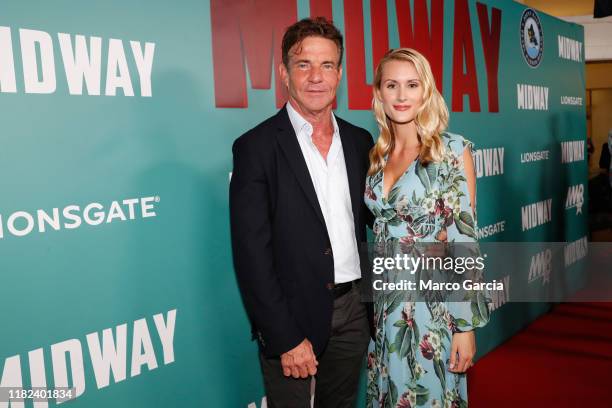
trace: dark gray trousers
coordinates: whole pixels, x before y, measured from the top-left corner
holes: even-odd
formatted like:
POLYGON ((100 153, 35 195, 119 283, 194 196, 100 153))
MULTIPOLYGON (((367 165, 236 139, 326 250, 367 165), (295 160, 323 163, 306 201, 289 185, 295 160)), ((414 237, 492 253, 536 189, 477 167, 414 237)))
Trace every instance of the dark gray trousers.
MULTIPOLYGON (((358 384, 365 355, 370 339, 369 327, 365 305, 360 300, 360 292, 358 286, 354 286, 350 292, 334 300, 334 306, 331 335, 325 350, 318 358, 319 363, 315 377, 314 408, 351 408, 355 406, 358 384)), ((260 354, 260 360, 262 368, 268 408, 309 408, 311 404, 311 390, 312 376, 305 379, 296 379, 284 376, 279 358, 267 358, 260 354)))

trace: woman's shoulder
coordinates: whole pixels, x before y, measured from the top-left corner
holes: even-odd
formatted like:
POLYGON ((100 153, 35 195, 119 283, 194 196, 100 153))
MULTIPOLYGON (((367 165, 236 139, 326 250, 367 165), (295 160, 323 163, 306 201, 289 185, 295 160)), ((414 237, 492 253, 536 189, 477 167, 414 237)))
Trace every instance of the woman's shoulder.
POLYGON ((378 169, 375 173, 369 174, 366 175, 366 183, 369 184, 373 185, 381 181, 383 173, 383 169, 378 169))
POLYGON ((453 152, 459 155, 463 154, 466 147, 470 149, 470 151, 474 152, 474 143, 463 136, 455 133, 447 132, 443 132, 441 135, 441 139, 445 147, 449 149, 453 152))

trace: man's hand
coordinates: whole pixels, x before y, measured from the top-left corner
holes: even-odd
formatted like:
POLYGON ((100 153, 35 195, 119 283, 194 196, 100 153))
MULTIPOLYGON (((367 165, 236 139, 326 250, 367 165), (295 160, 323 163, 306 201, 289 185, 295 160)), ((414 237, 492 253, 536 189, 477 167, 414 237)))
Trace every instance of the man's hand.
POLYGON ((306 378, 310 375, 316 375, 318 362, 315 355, 311 344, 308 339, 304 339, 300 344, 293 349, 281 355, 281 363, 283 370, 283 374, 286 376, 291 376, 294 378, 306 378))
POLYGON ((470 331, 468 332, 459 332, 453 334, 451 344, 451 352, 449 370, 451 372, 458 373, 462 373, 464 372, 473 365, 473 358, 476 352, 476 347, 474 331, 470 331), (458 353, 460 357, 456 357, 458 353))

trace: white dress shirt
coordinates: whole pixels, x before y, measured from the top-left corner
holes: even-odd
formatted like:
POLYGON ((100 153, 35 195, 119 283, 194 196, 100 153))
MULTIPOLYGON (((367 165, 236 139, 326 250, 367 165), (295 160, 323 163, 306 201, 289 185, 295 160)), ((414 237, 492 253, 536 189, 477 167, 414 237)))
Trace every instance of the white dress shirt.
POLYGON ((357 243, 355 236, 354 221, 344 155, 338 127, 335 117, 332 112, 332 119, 334 130, 332 141, 327 157, 327 162, 323 157, 312 140, 313 126, 300 115, 288 101, 287 106, 288 115, 296 135, 310 175, 325 222, 331 244, 334 263, 334 280, 336 284, 350 281, 361 278, 361 274, 357 243))

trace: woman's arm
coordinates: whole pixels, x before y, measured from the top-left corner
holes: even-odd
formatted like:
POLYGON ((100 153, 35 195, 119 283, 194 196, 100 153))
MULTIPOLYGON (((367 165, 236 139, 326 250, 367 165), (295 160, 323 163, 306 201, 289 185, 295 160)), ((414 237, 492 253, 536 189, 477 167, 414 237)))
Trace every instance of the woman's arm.
MULTIPOLYGON (((473 360, 476 350, 475 334, 473 330, 465 332, 457 332, 452 334, 449 371, 457 373, 464 372, 473 365, 473 360)), ((465 147, 463 154, 464 169, 469 195, 470 205, 474 214, 476 207, 476 178, 473 158, 469 147, 465 147)))
POLYGON ((473 158, 471 152, 471 148, 465 148, 463 154, 464 169, 466 178, 467 185, 469 193, 470 204, 475 215, 476 203, 476 177, 473 158))

